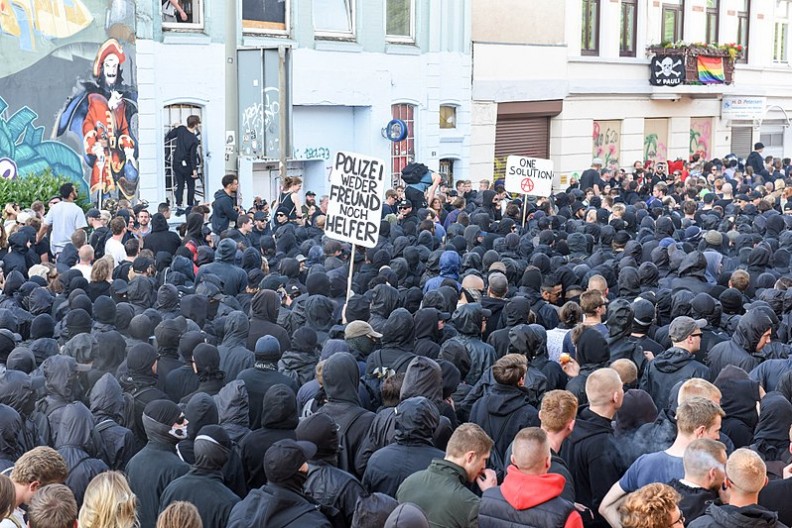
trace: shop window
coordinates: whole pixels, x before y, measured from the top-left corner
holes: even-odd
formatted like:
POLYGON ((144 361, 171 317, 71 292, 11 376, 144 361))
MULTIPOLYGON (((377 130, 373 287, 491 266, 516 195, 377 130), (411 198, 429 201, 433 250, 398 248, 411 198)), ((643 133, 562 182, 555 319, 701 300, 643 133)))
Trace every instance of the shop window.
POLYGON ((354 36, 354 2, 351 0, 313 0, 313 18, 314 28, 317 37, 345 37, 349 38, 354 36))
POLYGON ((620 56, 636 57, 636 38, 637 16, 637 0, 622 0, 621 5, 620 34, 620 56))
POLYGON ((415 105, 403 103, 392 105, 392 118, 402 120, 407 126, 407 135, 405 139, 401 141, 392 143, 392 151, 391 155, 392 169, 392 179, 394 187, 400 181, 402 169, 415 158, 415 148, 414 125, 415 105))
POLYGON ((162 24, 163 29, 168 30, 198 30, 203 29, 204 24, 203 17, 203 0, 162 0, 161 4, 162 24))
POLYGON ((581 43, 581 55, 591 55, 595 56, 599 54, 599 24, 600 4, 599 0, 582 0, 582 20, 581 43))
POLYGON ((386 0, 386 19, 385 23, 387 40, 394 42, 414 42, 415 38, 415 0, 386 0))

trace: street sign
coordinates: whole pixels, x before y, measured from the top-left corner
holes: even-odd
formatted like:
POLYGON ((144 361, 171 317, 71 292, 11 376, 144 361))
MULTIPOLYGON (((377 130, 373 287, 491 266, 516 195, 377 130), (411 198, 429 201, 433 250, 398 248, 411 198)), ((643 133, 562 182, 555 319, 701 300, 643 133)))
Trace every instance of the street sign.
POLYGON ((547 159, 533 158, 512 155, 507 157, 505 180, 505 188, 507 192, 542 197, 547 197, 551 195, 554 178, 553 162, 547 159))
POLYGON ((382 160, 364 155, 346 152, 338 152, 335 157, 330 177, 330 188, 325 230, 327 236, 340 241, 360 245, 367 248, 373 248, 377 245, 381 218, 381 212, 385 190, 385 165, 382 160))

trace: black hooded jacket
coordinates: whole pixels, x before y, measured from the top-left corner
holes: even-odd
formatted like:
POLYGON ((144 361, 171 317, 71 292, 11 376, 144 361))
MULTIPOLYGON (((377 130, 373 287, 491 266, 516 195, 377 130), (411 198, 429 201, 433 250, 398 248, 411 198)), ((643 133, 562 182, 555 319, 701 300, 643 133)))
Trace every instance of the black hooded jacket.
POLYGON ((249 424, 249 399, 246 387, 241 380, 233 380, 226 384, 214 398, 218 409, 218 416, 219 424, 227 433, 234 444, 238 446, 251 431, 249 424))
POLYGON ((461 342, 467 350, 471 359, 471 368, 465 380, 470 385, 475 385, 484 372, 496 361, 495 349, 480 339, 481 331, 482 314, 480 305, 475 303, 458 306, 451 321, 460 334, 451 339, 461 342))
POLYGON ((709 368, 695 360, 694 356, 686 350, 680 348, 672 347, 656 357, 653 361, 649 363, 640 380, 639 387, 650 394, 658 409, 668 408, 671 389, 679 382, 695 377, 708 380, 710 376, 709 368))
POLYGON ((366 361, 366 374, 370 376, 374 374, 376 370, 384 367, 399 373, 405 372, 409 363, 415 355, 413 351, 414 339, 414 321, 412 316, 405 308, 396 308, 382 326, 382 345, 380 349, 369 355, 366 361))
POLYGON ((760 400, 759 383, 753 380, 740 368, 730 365, 723 369, 714 382, 715 386, 721 391, 721 406, 726 415, 722 421, 721 431, 729 437, 737 448, 747 447, 752 443, 754 432, 759 418, 756 405, 760 400))
POLYGON ((438 330, 439 314, 437 308, 421 308, 414 315, 414 321, 415 339, 413 351, 415 355, 437 359, 440 349, 440 331, 438 330))
POLYGON ((220 368, 225 374, 225 382, 236 379, 239 373, 244 370, 253 367, 255 360, 253 352, 247 348, 246 343, 249 334, 250 322, 243 312, 235 311, 226 316, 223 339, 218 348, 220 356, 220 368))
POLYGON ((726 365, 735 365, 749 372, 760 363, 761 359, 756 349, 763 333, 773 325, 769 316, 757 309, 752 309, 742 316, 731 339, 717 344, 711 348, 707 356, 707 361, 710 371, 710 378, 715 379, 726 365))
POLYGON ((152 216, 151 221, 151 232, 145 237, 145 248, 151 250, 156 255, 160 252, 165 252, 171 255, 175 254, 181 244, 181 239, 177 233, 169 230, 168 222, 162 214, 158 213, 152 216))
POLYGON ((269 290, 261 290, 254 297, 251 302, 250 327, 247 342, 247 350, 255 350, 256 340, 265 335, 271 335, 279 341, 282 353, 290 349, 291 345, 289 335, 284 328, 277 324, 278 313, 281 305, 281 301, 279 296, 275 291, 269 290))
POLYGON ((73 491, 79 508, 82 504, 86 488, 90 482, 96 475, 109 469, 107 465, 100 459, 96 457, 95 446, 93 438, 94 421, 90 412, 82 403, 78 402, 67 405, 64 409, 59 432, 55 445, 56 449, 66 462, 68 469, 68 474, 65 484, 73 491))
POLYGON ((580 371, 579 375, 571 379, 567 384, 566 390, 570 391, 577 397, 579 402, 582 404, 587 402, 587 397, 585 391, 585 386, 587 378, 593 371, 607 366, 610 358, 610 354, 607 342, 600 332, 594 328, 585 328, 580 335, 576 347, 577 361, 580 365, 580 371))
POLYGON ((112 470, 123 470, 134 453, 135 443, 134 436, 131 430, 121 425, 124 414, 124 399, 120 383, 109 373, 102 376, 95 384, 90 394, 90 409, 94 420, 96 432, 98 432, 102 442, 101 452, 97 453, 112 470))
POLYGON ((706 509, 705 514, 687 525, 690 528, 787 528, 778 519, 778 514, 759 505, 752 505, 740 507, 729 505, 721 505, 713 503, 706 509))
POLYGON ((0 403, 0 471, 4 471, 14 466, 14 464, 19 456, 23 453, 23 449, 20 443, 20 433, 23 427, 23 420, 19 413, 11 407, 0 403))
POLYGON ((399 307, 399 293, 397 289, 387 284, 379 284, 371 291, 371 303, 369 323, 375 331, 382 333, 385 323, 392 312, 399 307))
POLYGON ((315 378, 315 369, 320 357, 317 352, 317 333, 311 328, 304 327, 296 330, 292 337, 292 345, 291 349, 285 352, 278 364, 278 370, 285 375, 292 379, 300 387, 315 378))
POLYGON ((433 435, 439 423, 440 416, 435 405, 425 397, 417 396, 405 400, 400 403, 396 415, 396 431, 394 442, 376 451, 368 461, 362 481, 365 488, 369 493, 380 492, 395 498, 396 492, 403 481, 413 473, 426 469, 434 458, 443 458, 445 453, 433 446, 433 435))

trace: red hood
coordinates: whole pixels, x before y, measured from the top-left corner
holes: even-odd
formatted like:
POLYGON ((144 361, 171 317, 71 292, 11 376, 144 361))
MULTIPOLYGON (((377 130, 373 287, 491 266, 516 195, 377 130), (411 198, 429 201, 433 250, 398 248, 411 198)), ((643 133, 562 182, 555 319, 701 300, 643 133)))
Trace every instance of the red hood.
POLYGON ((541 475, 527 475, 520 472, 516 466, 510 465, 507 470, 507 474, 501 486, 502 495, 509 504, 517 510, 525 510, 544 503, 561 495, 565 485, 565 480, 563 476, 552 473, 541 475))

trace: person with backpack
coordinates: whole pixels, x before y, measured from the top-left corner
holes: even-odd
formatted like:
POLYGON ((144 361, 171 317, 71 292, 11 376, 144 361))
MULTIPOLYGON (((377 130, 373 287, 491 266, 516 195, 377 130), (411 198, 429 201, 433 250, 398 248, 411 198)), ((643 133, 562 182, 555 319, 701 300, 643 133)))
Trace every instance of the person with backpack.
POLYGON ((250 423, 251 429, 257 429, 262 425, 263 403, 265 396, 269 389, 275 385, 280 384, 287 386, 296 394, 299 388, 292 379, 279 372, 277 365, 282 356, 282 352, 278 340, 269 334, 259 338, 255 346, 255 362, 253 368, 244 369, 236 378, 245 383, 249 398, 250 423))
POLYGON ((156 365, 158 361, 158 355, 154 347, 146 343, 140 343, 135 345, 129 350, 126 363, 127 371, 119 380, 124 391, 125 409, 125 422, 135 435, 137 446, 136 450, 146 444, 147 438, 143 418, 144 410, 151 401, 167 399, 167 395, 157 387, 156 365))
POLYGON ((130 429, 122 425, 124 414, 124 398, 120 383, 109 373, 105 373, 94 385, 90 394, 90 409, 94 419, 95 435, 99 441, 99 454, 106 464, 113 470, 123 469, 134 454, 135 440, 133 433, 130 429))
MULTIPOLYGON (((165 143, 175 140, 175 148, 172 155, 171 164, 176 183, 175 198, 177 210, 182 207, 185 183, 187 187, 187 206, 195 205, 195 183, 198 177, 197 169, 200 162, 198 149, 199 145, 198 134, 200 133, 201 121, 200 116, 192 115, 187 118, 186 126, 182 125, 170 130, 165 138, 165 143)), ((184 11, 180 10, 181 14, 184 15, 184 11)))

